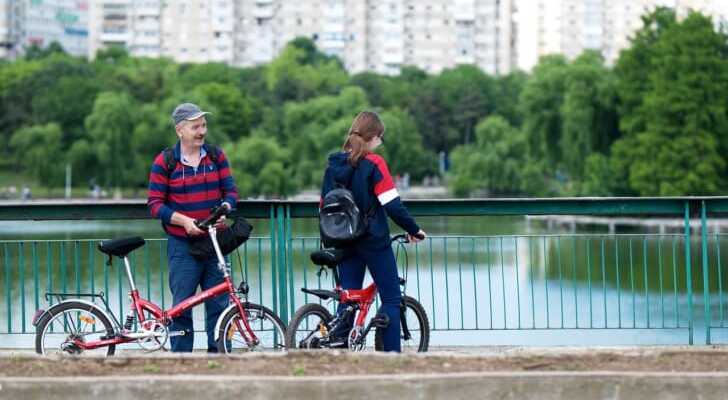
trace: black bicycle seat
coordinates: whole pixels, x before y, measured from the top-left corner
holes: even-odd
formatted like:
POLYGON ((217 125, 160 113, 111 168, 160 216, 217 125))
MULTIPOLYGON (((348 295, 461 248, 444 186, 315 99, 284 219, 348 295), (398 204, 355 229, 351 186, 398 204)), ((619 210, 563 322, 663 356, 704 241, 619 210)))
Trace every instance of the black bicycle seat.
POLYGON ((340 263, 344 256, 344 250, 338 249, 324 249, 318 251, 312 252, 310 255, 311 260, 314 264, 322 266, 327 266, 330 268, 334 268, 340 263))
POLYGON ((98 249, 102 252, 108 255, 113 256, 122 257, 120 258, 126 257, 129 253, 145 244, 145 240, 142 238, 137 236, 135 237, 130 237, 103 241, 98 244, 98 249))

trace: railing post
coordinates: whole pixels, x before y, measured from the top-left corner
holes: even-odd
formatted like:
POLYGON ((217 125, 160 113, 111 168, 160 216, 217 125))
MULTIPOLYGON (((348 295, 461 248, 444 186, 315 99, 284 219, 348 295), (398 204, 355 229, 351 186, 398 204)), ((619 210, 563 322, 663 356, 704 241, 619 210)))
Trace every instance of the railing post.
MULTIPOLYGON (((286 261, 286 269, 288 280, 287 280, 289 292, 288 300, 289 310, 289 315, 293 315, 295 312, 295 302, 294 275, 293 271, 294 267, 293 262, 293 248, 292 231, 291 206, 289 203, 286 207, 285 221, 286 225, 286 261)), ((286 325, 289 321, 285 321, 286 325)))
POLYGON ((283 321, 288 321, 288 306, 287 283, 286 285, 287 277, 286 269, 287 261, 286 253, 287 245, 286 246, 287 239, 286 226, 285 222, 286 216, 285 211, 286 205, 278 205, 276 214, 277 230, 277 245, 278 273, 278 294, 280 307, 277 312, 280 317, 283 321))
POLYGON ((691 235, 690 228, 690 210, 689 201, 685 201, 684 216, 684 229, 686 276, 686 287, 688 299, 688 319, 689 341, 689 345, 693 345, 694 339, 694 332, 693 309, 691 267, 690 239, 691 235))
MULTIPOLYGON (((279 315, 279 300, 277 290, 277 281, 276 274, 277 276, 276 237, 276 222, 275 205, 270 203, 269 215, 270 227, 270 245, 271 267, 271 277, 272 299, 272 307, 274 312, 279 315)), ((261 303, 263 303, 263 299, 260 299, 261 303)), ((262 257, 260 253, 258 257, 262 257)))
POLYGON ((706 209, 705 201, 701 201, 701 236, 702 258, 703 280, 704 319, 705 323, 705 345, 710 344, 710 324, 711 320, 710 309, 710 295, 708 262, 707 241, 708 241, 707 234, 706 209))

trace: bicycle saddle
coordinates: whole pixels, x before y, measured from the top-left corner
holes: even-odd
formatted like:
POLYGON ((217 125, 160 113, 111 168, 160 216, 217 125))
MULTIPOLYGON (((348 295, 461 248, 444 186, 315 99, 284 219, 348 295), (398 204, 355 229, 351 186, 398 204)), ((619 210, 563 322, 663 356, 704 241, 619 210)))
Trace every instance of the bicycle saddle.
POLYGON ((142 238, 137 236, 136 237, 132 237, 108 240, 100 242, 98 245, 98 249, 102 252, 110 256, 125 257, 132 251, 144 245, 146 241, 142 238))
POLYGON ((334 268, 340 263, 344 256, 344 250, 338 249, 324 249, 318 251, 312 252, 310 255, 311 260, 314 264, 322 266, 327 266, 330 268, 334 268))

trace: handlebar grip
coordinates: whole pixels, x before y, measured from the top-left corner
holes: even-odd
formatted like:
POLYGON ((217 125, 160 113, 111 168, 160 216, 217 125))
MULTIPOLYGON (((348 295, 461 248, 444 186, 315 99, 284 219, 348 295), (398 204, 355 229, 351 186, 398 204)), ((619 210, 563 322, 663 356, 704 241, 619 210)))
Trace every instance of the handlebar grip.
POLYGON ((400 241, 401 241, 404 243, 408 243, 409 241, 406 234, 399 234, 391 237, 391 242, 400 241))
POLYGON ((425 235, 417 233, 418 234, 411 235, 414 237, 418 239, 418 240, 422 240, 425 239, 425 235))
POLYGON ((229 213, 229 211, 226 207, 221 205, 222 206, 215 207, 210 211, 212 211, 210 216, 201 222, 197 221, 195 223, 198 228, 205 230, 210 226, 216 223, 220 217, 229 213))

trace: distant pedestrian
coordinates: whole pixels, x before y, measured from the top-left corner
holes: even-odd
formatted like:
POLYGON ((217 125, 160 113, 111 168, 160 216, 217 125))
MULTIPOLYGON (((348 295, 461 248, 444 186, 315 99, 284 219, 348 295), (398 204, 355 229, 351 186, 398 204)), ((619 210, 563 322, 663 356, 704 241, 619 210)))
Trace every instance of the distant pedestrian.
POLYGON ((23 185, 21 193, 21 200, 22 200, 26 201, 31 199, 32 197, 32 195, 30 187, 26 185, 23 185))

